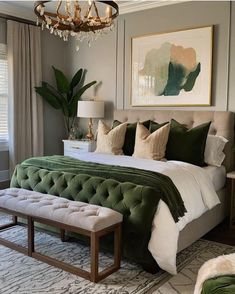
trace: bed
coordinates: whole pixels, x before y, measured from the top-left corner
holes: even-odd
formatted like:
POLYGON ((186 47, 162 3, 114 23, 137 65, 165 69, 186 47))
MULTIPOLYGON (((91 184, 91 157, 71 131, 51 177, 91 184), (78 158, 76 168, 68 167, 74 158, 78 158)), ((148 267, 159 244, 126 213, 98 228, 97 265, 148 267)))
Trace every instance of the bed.
MULTIPOLYGON (((122 122, 126 121, 129 122, 144 121, 150 119, 159 123, 162 123, 171 120, 172 118, 191 128, 206 122, 211 121, 210 134, 223 136, 229 140, 224 151, 226 155, 224 163, 224 168, 211 170, 207 169, 208 177, 214 178, 218 179, 214 182, 217 183, 219 178, 221 183, 217 188, 217 193, 222 204, 220 204, 202 214, 202 215, 185 226, 179 233, 178 245, 172 246, 175 248, 168 248, 174 253, 175 249, 179 252, 200 238, 223 220, 226 214, 226 195, 224 186, 226 171, 231 170, 233 166, 232 149, 234 138, 234 118, 233 113, 229 112, 211 111, 154 111, 148 110, 144 111, 138 110, 131 110, 127 111, 123 110, 114 111, 114 118, 122 122)), ((176 267, 173 254, 171 255, 171 262, 160 261, 159 255, 157 261, 161 268, 162 268, 173 274, 176 274, 176 267)), ((27 187, 24 186, 24 181, 19 179, 19 177, 16 173, 12 182, 12 186, 32 189, 32 185, 27 187)), ((102 159, 98 159, 96 158, 94 162, 105 163, 102 159)), ((174 166, 178 164, 173 162, 172 165, 174 166)), ((190 170, 194 167, 187 166, 190 170)), ((116 157, 113 162, 115 166, 116 157)), ((81 160, 86 160, 84 156, 81 160)), ((44 193, 49 193, 45 189, 44 193)), ((183 165, 183 169, 187 168, 183 165)), ((126 164, 124 160, 124 167, 126 164)), ((156 242, 160 244, 159 240, 156 242)), ((198 170, 200 175, 199 167, 198 170)), ((90 157, 87 160, 89 161, 90 157)))
MULTIPOLYGON (((233 151, 232 150, 234 143, 234 115, 232 112, 222 111, 175 111, 161 110, 157 111, 147 110, 116 110, 114 113, 114 119, 121 121, 135 122, 136 121, 144 121, 148 119, 161 123, 166 121, 170 121, 172 118, 191 128, 201 124, 205 122, 212 121, 209 133, 213 135, 223 136, 229 140, 229 141, 225 148, 224 152, 226 156, 223 165, 227 172, 232 170, 234 165, 233 151)), ((184 249, 204 235, 221 222, 225 218, 227 211, 228 200, 226 197, 226 190, 224 186, 216 192, 221 200, 221 205, 218 206, 202 215, 202 216, 186 226, 180 233, 178 245, 178 253, 184 249)))

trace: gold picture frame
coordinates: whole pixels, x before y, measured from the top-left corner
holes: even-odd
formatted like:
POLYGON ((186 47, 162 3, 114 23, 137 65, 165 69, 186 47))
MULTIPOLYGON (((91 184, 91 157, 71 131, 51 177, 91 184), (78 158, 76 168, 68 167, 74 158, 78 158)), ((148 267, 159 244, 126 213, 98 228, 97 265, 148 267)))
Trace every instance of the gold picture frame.
POLYGON ((213 26, 207 26, 162 33, 133 37, 131 41, 131 107, 186 106, 211 106, 212 57, 213 26))

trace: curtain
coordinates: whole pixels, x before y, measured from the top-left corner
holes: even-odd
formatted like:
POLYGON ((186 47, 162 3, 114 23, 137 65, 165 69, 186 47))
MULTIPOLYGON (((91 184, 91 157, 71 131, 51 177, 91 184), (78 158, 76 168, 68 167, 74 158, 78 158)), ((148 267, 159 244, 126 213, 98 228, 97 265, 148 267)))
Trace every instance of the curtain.
POLYGON ((7 20, 7 42, 8 52, 9 74, 9 154, 10 172, 12 173, 16 164, 27 158, 34 156, 43 156, 43 103, 41 97, 38 97, 35 92, 34 87, 39 85, 42 79, 41 60, 41 33, 39 28, 34 26, 13 21, 7 20))
POLYGON ((6 44, 6 30, 7 32, 6 27, 6 19, 4 19, 0 18, 0 43, 5 44, 6 44))

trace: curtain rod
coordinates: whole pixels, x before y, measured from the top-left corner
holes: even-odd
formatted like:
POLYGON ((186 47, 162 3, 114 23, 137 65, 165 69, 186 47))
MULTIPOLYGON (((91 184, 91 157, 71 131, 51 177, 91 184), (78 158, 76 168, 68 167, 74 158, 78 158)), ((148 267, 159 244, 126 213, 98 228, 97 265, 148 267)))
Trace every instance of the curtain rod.
POLYGON ((28 20, 21 18, 20 18, 13 16, 1 13, 0 14, 0 18, 4 19, 9 20, 20 22, 26 24, 28 24, 36 26, 36 22, 28 20))

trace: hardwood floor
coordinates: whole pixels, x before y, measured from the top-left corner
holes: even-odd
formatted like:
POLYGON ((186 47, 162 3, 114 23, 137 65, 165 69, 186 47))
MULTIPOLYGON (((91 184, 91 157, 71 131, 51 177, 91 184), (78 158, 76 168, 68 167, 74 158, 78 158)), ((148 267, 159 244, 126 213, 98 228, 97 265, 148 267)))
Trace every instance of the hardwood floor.
POLYGON ((229 228, 229 221, 227 218, 226 220, 216 227, 203 237, 205 239, 221 243, 229 245, 235 246, 235 230, 229 228))

